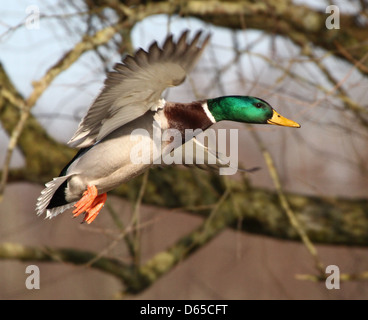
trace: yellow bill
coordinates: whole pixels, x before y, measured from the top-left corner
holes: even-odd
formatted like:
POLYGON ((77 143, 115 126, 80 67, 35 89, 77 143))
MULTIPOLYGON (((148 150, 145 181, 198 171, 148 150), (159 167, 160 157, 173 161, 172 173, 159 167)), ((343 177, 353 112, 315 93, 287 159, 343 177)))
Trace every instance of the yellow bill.
POLYGON ((302 127, 298 123, 288 119, 284 117, 279 114, 274 110, 273 111, 273 115, 271 119, 267 120, 267 123, 270 124, 284 126, 298 128, 302 127))

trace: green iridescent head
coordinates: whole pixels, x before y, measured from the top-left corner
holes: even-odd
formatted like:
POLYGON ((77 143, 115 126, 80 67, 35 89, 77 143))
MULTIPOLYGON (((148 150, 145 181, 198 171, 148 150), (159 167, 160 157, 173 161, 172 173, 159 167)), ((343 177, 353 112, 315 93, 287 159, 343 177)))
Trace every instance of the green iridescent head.
POLYGON ((292 127, 300 127, 299 124, 291 120, 285 118, 280 115, 264 100, 250 96, 225 96, 207 100, 208 109, 216 121, 228 120, 233 121, 257 124, 273 124, 292 127))

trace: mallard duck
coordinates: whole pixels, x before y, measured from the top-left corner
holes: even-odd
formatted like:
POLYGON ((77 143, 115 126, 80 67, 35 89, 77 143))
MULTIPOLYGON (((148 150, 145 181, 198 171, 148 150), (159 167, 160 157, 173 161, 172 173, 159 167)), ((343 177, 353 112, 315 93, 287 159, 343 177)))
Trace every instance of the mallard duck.
MULTIPOLYGON (((96 217, 106 201, 107 192, 142 173, 154 164, 152 157, 150 163, 137 163, 131 159, 130 152, 137 142, 132 141, 131 134, 136 128, 141 128, 152 134, 154 122, 159 124, 160 130, 177 129, 183 136, 186 129, 198 129, 205 130, 215 123, 223 120, 227 120, 255 124, 268 124, 299 128, 299 124, 280 115, 265 101, 259 98, 248 96, 225 96, 188 103, 167 102, 161 97, 165 88, 181 85, 209 42, 209 36, 203 37, 201 30, 189 42, 187 30, 175 42, 172 35, 168 36, 161 48, 155 41, 147 51, 140 49, 132 56, 127 56, 122 62, 115 65, 112 72, 108 72, 103 89, 91 106, 68 144, 80 149, 74 157, 63 169, 58 177, 47 183, 37 202, 36 209, 38 216, 46 212, 46 218, 51 218, 74 206, 74 217, 85 213, 83 222, 91 223, 96 217)), ((142 137, 149 148, 153 142, 152 137, 142 137)), ((181 143, 185 143, 184 137, 181 143)))

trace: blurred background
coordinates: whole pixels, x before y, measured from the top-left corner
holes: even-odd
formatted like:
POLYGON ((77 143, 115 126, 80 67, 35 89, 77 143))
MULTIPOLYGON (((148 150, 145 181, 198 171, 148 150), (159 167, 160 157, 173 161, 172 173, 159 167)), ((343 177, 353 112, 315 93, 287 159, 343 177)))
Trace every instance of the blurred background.
POLYGON ((294 1, 290 0, 274 1, 138 1, 99 0, 55 1, 12 1, 1 5, 0 32, 0 299, 364 299, 368 298, 368 213, 367 192, 368 180, 367 149, 368 127, 368 4, 364 1, 294 1), (51 220, 36 216, 34 209, 37 198, 45 183, 54 178, 77 151, 65 146, 101 88, 107 72, 124 57, 140 48, 147 49, 154 40, 161 44, 170 32, 176 39, 188 28, 192 37, 199 29, 211 34, 211 40, 196 67, 183 85, 165 91, 165 100, 186 102, 226 95, 253 95, 268 101, 280 114, 301 124, 300 129, 271 126, 255 126, 229 122, 217 123, 214 128, 239 128, 239 162, 243 168, 261 167, 255 172, 224 176, 194 168, 156 168, 111 192, 104 208, 92 225, 85 225, 72 218, 71 209, 51 220), (30 290, 25 287, 27 265, 37 265, 40 270, 40 290, 30 290), (340 289, 327 289, 325 283, 327 265, 337 265, 340 271, 340 289))

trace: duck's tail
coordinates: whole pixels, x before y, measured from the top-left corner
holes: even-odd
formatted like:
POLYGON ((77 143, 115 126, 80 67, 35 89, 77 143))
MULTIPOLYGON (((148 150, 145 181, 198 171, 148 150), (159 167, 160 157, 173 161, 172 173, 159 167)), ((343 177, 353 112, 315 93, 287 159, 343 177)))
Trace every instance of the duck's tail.
POLYGON ((76 202, 68 203, 65 198, 65 189, 67 186, 67 179, 73 175, 66 175, 55 178, 51 181, 45 184, 46 188, 41 191, 41 195, 37 198, 36 211, 39 216, 46 212, 46 218, 52 218, 56 216, 66 210, 72 207, 76 202))

